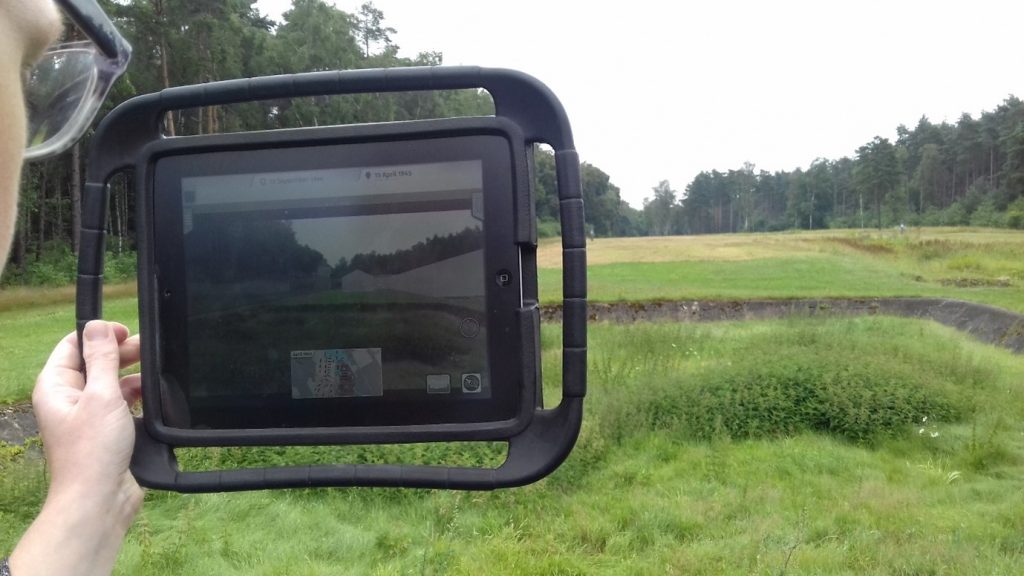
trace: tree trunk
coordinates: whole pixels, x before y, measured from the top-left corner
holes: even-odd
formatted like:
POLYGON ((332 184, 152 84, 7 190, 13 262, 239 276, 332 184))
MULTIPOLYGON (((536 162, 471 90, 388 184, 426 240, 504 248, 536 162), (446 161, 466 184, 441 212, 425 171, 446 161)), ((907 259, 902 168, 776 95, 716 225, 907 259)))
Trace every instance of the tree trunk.
POLYGON ((41 260, 45 238, 46 208, 47 199, 48 172, 44 167, 41 177, 38 200, 39 200, 38 209, 38 221, 37 225, 38 231, 38 235, 35 250, 35 261, 41 260))
POLYGON ((26 213, 27 202, 19 202, 17 211, 16 228, 12 263, 22 274, 26 269, 26 243, 27 237, 26 230, 28 223, 28 216, 26 213))
POLYGON ((66 162, 60 162, 56 175, 55 194, 56 216, 56 224, 53 233, 53 238, 59 242, 63 242, 63 199, 65 195, 65 178, 66 162))
MULTIPOLYGON (((111 234, 115 235, 118 239, 118 254, 121 254, 121 231, 120 227, 121 223, 120 212, 120 194, 119 187, 112 182, 110 191, 113 213, 113 225, 109 227, 111 234)), ((108 221, 111 221, 110 213, 108 210, 108 221)))
POLYGON ((81 173, 80 144, 76 143, 72 148, 71 157, 71 180, 70 184, 71 188, 72 206, 72 235, 73 251, 77 256, 79 249, 79 239, 81 227, 81 218, 82 200, 81 196, 82 190, 81 173))
POLYGON ((813 223, 813 219, 815 199, 815 191, 812 190, 809 212, 809 230, 814 230, 813 223))
POLYGON ((990 163, 989 180, 990 185, 993 189, 995 188, 994 173, 994 147, 990 147, 990 160, 989 165, 990 163))
MULTIPOLYGON (((169 88, 170 84, 168 66, 168 50, 166 38, 166 21, 163 0, 154 0, 154 10, 161 28, 160 37, 160 54, 163 88, 169 88)), ((166 132, 168 136, 173 137, 176 135, 174 122, 174 116, 173 111, 168 110, 165 114, 165 120, 166 132)))
POLYGON ((876 211, 877 227, 880 231, 882 229, 881 212, 881 196, 879 193, 876 197, 875 203, 876 211))

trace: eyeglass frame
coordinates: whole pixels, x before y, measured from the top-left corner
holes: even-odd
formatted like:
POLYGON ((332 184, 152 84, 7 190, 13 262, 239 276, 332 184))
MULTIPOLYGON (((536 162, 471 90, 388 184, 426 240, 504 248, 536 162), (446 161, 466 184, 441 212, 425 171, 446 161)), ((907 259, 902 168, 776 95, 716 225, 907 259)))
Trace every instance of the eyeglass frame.
MULTIPOLYGON (((126 68, 133 49, 95 0, 54 0, 56 4, 96 47, 101 55, 107 59, 107 65, 97 65, 96 82, 103 86, 102 93, 105 97, 113 84, 126 68)), ((26 161, 35 161, 48 158, 63 152, 80 139, 82 134, 78 134, 63 146, 50 150, 46 150, 44 143, 26 149, 26 161), (34 148, 42 148, 44 152, 35 154, 29 152, 34 148)), ((79 118, 77 122, 69 120, 68 125, 80 122, 84 127, 92 123, 99 107, 91 112, 91 117, 85 119, 79 118)), ((52 46, 48 53, 65 49, 69 44, 52 46)), ((61 130, 54 135, 59 135, 61 130)))

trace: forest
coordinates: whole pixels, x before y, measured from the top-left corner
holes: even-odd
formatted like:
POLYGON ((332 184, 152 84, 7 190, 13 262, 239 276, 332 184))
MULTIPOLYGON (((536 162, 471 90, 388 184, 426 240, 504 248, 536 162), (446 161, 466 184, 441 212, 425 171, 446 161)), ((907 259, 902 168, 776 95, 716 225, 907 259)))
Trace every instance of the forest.
MULTIPOLYGON (((680 191, 664 180, 656 185, 639 210, 629 206, 606 172, 587 162, 582 163, 582 187, 589 233, 593 236, 653 236, 832 228, 879 228, 891 226, 984 226, 1024 228, 1024 102, 1010 95, 1001 104, 975 118, 965 112, 956 123, 934 123, 923 116, 913 128, 898 126, 895 141, 877 136, 844 158, 814 160, 807 168, 768 172, 749 162, 735 169, 702 171, 680 191)), ((259 13, 252 0, 101 0, 104 7, 134 47, 132 65, 111 91, 103 113, 133 96, 175 86, 254 76, 313 71, 443 64, 441 52, 423 52, 413 58, 401 57, 383 13, 369 1, 352 15, 319 0, 295 0, 278 23, 259 13)), ((492 114, 494 105, 485 91, 465 91, 287 99, 168 112, 162 128, 168 136, 492 114)), ((27 165, 23 173, 16 237, 1 284, 61 285, 73 280, 84 158, 90 141, 88 136, 65 155, 45 162, 27 165)), ((125 281, 134 275, 134 203, 127 174, 112 181, 108 220, 108 278, 125 281)), ((534 164, 534 189, 540 236, 559 235, 554 157, 538 147, 534 164)))
POLYGON ((1024 102, 1011 95, 999 105, 975 118, 965 112, 956 123, 934 123, 922 116, 915 127, 897 126, 895 141, 878 136, 858 148, 852 157, 815 159, 808 168, 773 172, 759 170, 751 163, 723 172, 717 170, 700 172, 679 194, 666 180, 659 183, 643 207, 643 233, 656 235, 778 231, 787 229, 876 228, 891 226, 979 226, 1024 228, 1024 102))
MULTIPOLYGON (((444 63, 441 52, 423 52, 412 58, 399 56, 399 47, 391 40, 396 31, 387 25, 384 13, 368 1, 351 15, 321 0, 295 0, 278 23, 259 13, 251 0, 100 0, 103 7, 134 48, 129 70, 114 86, 100 116, 131 97, 172 87, 236 78, 314 71, 437 65, 444 63)), ((379 122, 494 114, 492 99, 485 91, 467 90, 284 99, 168 112, 162 129, 169 136, 191 135, 368 122, 379 122)), ((85 158, 89 145, 89 135, 67 153, 52 160, 27 165, 23 171, 16 237, 1 284, 67 285, 74 279, 76 246, 85 158)), ((130 191, 130 174, 112 180, 107 225, 107 279, 126 280, 134 277, 135 204, 130 191)), ((624 204, 605 173, 588 164, 587 205, 624 204)), ((601 234, 624 233, 602 223, 598 228, 601 234)), ((75 30, 70 30, 66 39, 75 39, 75 30)))

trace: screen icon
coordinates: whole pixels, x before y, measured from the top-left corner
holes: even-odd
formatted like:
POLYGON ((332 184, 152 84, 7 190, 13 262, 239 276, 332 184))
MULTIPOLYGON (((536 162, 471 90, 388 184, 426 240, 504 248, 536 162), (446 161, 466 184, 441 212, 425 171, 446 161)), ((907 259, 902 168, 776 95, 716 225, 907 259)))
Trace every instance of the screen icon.
POLYGON ((469 373, 467 374, 462 374, 462 389, 463 393, 472 394, 480 393, 482 390, 481 378, 479 373, 469 373))
POLYGON ((449 374, 437 374, 433 375, 427 375, 426 380, 426 389, 428 394, 447 394, 451 392, 450 379, 451 379, 449 374))
POLYGON ((476 337, 480 329, 480 324, 475 318, 467 317, 461 321, 459 329, 462 336, 466 338, 472 338, 476 337))

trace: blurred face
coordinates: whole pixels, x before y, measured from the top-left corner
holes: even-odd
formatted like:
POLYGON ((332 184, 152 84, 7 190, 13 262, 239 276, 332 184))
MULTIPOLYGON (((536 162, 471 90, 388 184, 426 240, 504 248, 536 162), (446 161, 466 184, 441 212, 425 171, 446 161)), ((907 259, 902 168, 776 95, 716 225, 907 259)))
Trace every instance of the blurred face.
POLYGON ((48 46, 58 38, 62 29, 62 22, 58 10, 51 0, 0 0, 0 268, 5 261, 11 245, 17 212, 17 198, 23 152, 25 147, 25 111, 22 90, 23 72, 32 65, 48 46))

